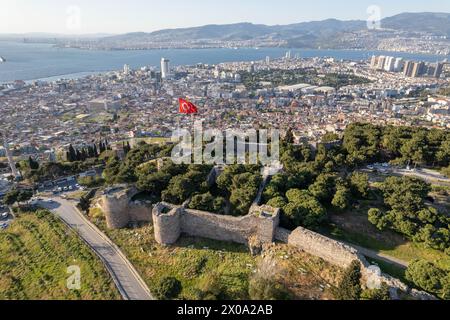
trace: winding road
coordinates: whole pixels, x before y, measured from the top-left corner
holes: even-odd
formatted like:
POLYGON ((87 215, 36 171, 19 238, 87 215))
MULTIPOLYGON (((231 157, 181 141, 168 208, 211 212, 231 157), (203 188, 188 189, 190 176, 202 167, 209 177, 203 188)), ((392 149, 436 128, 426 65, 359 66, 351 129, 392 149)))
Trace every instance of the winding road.
POLYGON ((79 235, 94 251, 100 258, 111 275, 117 288, 122 296, 124 300, 154 300, 154 299, 145 283, 132 265, 116 245, 94 225, 85 217, 79 211, 72 202, 61 198, 51 198, 52 202, 46 201, 42 201, 40 205, 50 210, 56 214, 70 227, 76 231, 79 235))

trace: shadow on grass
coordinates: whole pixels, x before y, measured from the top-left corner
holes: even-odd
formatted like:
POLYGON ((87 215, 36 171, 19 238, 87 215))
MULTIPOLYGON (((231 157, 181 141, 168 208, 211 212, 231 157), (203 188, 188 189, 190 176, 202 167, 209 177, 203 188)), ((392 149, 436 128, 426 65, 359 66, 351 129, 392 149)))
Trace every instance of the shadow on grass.
POLYGON ((354 232, 354 231, 345 230, 341 228, 335 224, 331 223, 325 226, 320 229, 320 233, 328 236, 336 240, 344 241, 353 244, 369 249, 380 251, 388 251, 395 250, 397 247, 407 243, 407 241, 403 239, 401 240, 397 239, 390 243, 370 236, 366 234, 354 232))

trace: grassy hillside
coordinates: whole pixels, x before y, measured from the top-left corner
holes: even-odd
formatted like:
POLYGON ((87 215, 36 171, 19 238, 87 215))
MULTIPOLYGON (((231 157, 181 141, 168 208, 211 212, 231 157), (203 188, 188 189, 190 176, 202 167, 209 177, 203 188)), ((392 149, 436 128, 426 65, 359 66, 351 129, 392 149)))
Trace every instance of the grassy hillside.
POLYGON ((0 231, 0 299, 61 300, 77 300, 81 299, 92 300, 120 299, 120 295, 116 289, 112 280, 100 261, 95 255, 76 234, 50 213, 42 210, 36 213, 21 214, 11 225, 8 229, 0 231), (68 266, 79 266, 81 271, 81 289, 74 291, 68 289, 66 283, 71 274, 67 273, 68 266))
POLYGON ((317 258, 285 245, 273 245, 264 256, 253 257, 246 246, 237 244, 184 236, 173 246, 161 246, 155 242, 153 226, 147 225, 133 229, 107 230, 103 219, 92 219, 123 251, 136 268, 153 292, 160 280, 166 277, 176 277, 181 283, 183 288, 179 299, 187 299, 202 300, 211 298, 211 293, 208 297, 204 296, 205 292, 212 293, 216 299, 229 299, 234 300, 249 299, 249 282, 254 274, 261 272, 266 276, 270 268, 270 277, 287 288, 291 294, 293 299, 307 300, 312 299, 333 299, 331 289, 340 277, 341 270, 317 258))

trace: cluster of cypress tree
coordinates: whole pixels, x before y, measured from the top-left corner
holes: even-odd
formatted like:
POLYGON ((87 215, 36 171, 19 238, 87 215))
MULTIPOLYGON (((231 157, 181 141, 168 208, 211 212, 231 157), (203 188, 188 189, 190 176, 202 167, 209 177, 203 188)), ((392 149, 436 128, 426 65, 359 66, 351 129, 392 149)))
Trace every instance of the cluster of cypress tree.
POLYGON ((80 148, 82 149, 77 149, 70 145, 68 150, 66 154, 67 161, 71 162, 80 161, 84 161, 90 158, 96 158, 103 152, 111 149, 108 142, 105 138, 105 140, 99 142, 98 147, 95 143, 86 147, 80 148))

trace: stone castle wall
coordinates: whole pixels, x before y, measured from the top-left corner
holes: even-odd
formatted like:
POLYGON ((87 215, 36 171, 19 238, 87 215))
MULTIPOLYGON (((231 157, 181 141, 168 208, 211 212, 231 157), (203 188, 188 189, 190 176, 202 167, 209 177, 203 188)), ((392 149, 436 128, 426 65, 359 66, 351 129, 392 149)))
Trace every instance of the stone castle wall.
POLYGON ((275 234, 275 239, 279 241, 293 246, 312 255, 317 256, 330 263, 338 266, 342 268, 348 267, 352 261, 358 261, 361 265, 361 272, 364 281, 381 284, 385 283, 391 288, 390 292, 393 299, 397 299, 397 288, 409 294, 417 299, 424 300, 434 300, 435 297, 424 292, 409 288, 408 286, 401 281, 389 275, 378 272, 371 265, 363 255, 359 253, 356 249, 342 243, 301 227, 299 227, 292 232, 282 228, 277 228, 275 234))
POLYGON ((267 242, 273 242, 275 235, 275 229, 279 222, 279 210, 275 210, 269 207, 263 207, 255 208, 249 215, 242 217, 236 217, 221 215, 195 210, 186 209, 182 207, 175 206, 165 203, 159 203, 153 210, 153 219, 155 234, 155 238, 158 243, 165 245, 169 245, 173 244, 177 241, 181 234, 212 239, 222 241, 229 241, 243 244, 247 244, 250 237, 257 236, 262 243, 267 242))
POLYGON ((137 192, 134 188, 130 188, 123 186, 116 186, 105 191, 97 203, 97 204, 105 215, 107 227, 111 229, 119 229, 127 227, 130 223, 141 222, 152 222, 152 206, 141 202, 132 202, 131 199, 137 192))
POLYGON ((296 247, 306 252, 319 257, 331 263, 346 268, 353 260, 359 260, 357 250, 344 244, 301 227, 299 227, 291 232, 282 228, 277 228, 275 238, 280 241, 296 247))

